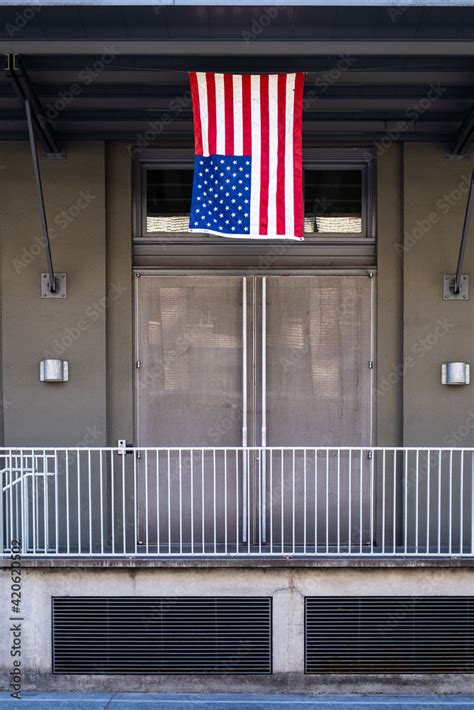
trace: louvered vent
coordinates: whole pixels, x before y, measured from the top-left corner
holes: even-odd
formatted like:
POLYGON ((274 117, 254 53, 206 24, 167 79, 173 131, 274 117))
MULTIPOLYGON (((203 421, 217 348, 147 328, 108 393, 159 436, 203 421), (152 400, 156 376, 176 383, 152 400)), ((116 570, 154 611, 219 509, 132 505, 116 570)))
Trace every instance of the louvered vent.
POLYGON ((474 673, 474 597, 319 597, 305 599, 305 673, 474 673))
POLYGON ((227 673, 250 674, 271 674, 271 616, 272 598, 202 597, 62 597, 53 599, 53 672, 58 673, 89 674, 212 674, 227 673))

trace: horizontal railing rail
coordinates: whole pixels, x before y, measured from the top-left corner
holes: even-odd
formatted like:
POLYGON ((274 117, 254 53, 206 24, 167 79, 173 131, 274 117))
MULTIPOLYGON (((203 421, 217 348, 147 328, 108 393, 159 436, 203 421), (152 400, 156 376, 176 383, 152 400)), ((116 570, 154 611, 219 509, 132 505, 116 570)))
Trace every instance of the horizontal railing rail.
POLYGON ((474 449, 423 447, 250 447, 98 448, 0 448, 0 549, 6 557, 18 544, 24 556, 69 557, 319 556, 474 556, 474 449))

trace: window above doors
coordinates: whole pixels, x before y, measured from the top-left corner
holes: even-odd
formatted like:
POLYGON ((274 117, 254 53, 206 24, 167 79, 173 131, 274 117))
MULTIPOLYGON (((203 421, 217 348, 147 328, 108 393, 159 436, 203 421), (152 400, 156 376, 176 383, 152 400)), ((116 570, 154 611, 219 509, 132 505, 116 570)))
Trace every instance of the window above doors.
MULTIPOLYGON (((369 151, 355 149, 307 150, 304 166, 305 240, 319 241, 374 238, 373 161, 369 151)), ((193 170, 192 154, 188 151, 143 150, 135 153, 135 237, 140 238, 163 240, 175 239, 179 236, 188 240, 204 239, 211 241, 222 241, 216 236, 192 234, 187 231, 192 190, 193 170)))

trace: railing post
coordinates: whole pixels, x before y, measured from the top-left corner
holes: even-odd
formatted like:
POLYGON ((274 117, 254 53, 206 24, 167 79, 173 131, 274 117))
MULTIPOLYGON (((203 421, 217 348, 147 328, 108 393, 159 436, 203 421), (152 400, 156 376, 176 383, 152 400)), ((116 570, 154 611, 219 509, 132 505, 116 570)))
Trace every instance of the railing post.
POLYGON ((4 507, 5 503, 4 488, 4 466, 0 471, 0 491, 1 495, 0 506, 0 558, 4 558, 4 507))
POLYGON ((474 449, 471 453, 471 554, 474 554, 474 449))

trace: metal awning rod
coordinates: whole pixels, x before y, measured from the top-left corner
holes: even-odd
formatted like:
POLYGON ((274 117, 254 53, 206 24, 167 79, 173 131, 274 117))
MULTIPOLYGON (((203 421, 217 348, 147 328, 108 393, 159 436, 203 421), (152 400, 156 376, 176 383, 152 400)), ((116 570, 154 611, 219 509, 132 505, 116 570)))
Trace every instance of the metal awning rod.
POLYGON ((50 242, 44 200, 35 136, 34 132, 31 108, 29 99, 25 99, 25 107, 27 119, 29 138, 32 156, 38 206, 40 214, 41 227, 48 268, 49 280, 48 288, 52 293, 56 292, 57 286, 56 279, 54 272, 50 242))
POLYGON ((469 234, 469 230, 474 206, 474 170, 471 175, 471 180, 466 210, 465 214, 463 230, 460 247, 456 272, 454 283, 454 293, 458 294, 460 292, 462 271, 466 248, 469 234))

